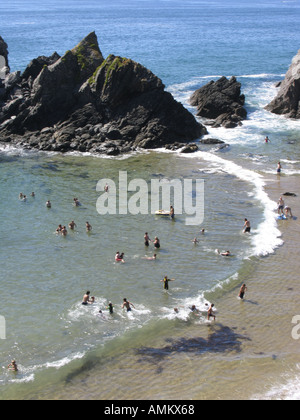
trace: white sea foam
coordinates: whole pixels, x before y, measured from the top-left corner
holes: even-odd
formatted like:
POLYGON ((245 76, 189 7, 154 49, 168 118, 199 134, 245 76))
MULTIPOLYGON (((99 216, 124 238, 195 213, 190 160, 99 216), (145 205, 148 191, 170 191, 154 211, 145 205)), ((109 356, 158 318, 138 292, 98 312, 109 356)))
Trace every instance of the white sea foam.
POLYGON ((220 157, 212 153, 199 151, 192 155, 193 158, 200 158, 205 161, 210 163, 215 167, 219 167, 220 171, 223 171, 253 185, 254 189, 253 191, 255 200, 258 200, 263 209, 264 217, 264 221, 252 232, 256 233, 252 236, 253 254, 256 256, 265 256, 269 254, 274 253, 275 249, 283 244, 282 236, 277 226, 277 222, 275 212, 277 205, 274 201, 271 200, 265 190, 265 181, 262 175, 259 174, 254 171, 241 167, 233 162, 220 157))
POLYGON ((274 385, 267 391, 261 395, 255 395, 251 398, 254 400, 300 400, 300 368, 299 363, 296 367, 296 374, 294 371, 292 374, 288 372, 280 377, 279 383, 274 385))

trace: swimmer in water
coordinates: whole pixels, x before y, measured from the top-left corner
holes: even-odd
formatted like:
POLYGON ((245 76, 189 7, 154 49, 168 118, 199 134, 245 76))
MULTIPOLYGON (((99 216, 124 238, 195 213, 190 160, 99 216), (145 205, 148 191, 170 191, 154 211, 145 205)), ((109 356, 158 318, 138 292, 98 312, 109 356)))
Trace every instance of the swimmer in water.
POLYGON ((56 233, 61 233, 63 228, 61 224, 60 223, 57 229, 56 228, 56 233))
POLYGON ((129 312, 131 311, 131 305, 134 309, 135 307, 135 306, 125 298, 123 299, 122 310, 125 307, 128 313, 129 312))
POLYGON ((61 229, 61 233, 64 237, 65 236, 67 235, 67 231, 66 226, 63 226, 62 231, 61 229))
POLYGON ((73 198, 73 205, 76 206, 76 207, 81 205, 81 204, 78 199, 79 198, 73 198))
POLYGON ((155 254, 154 253, 153 257, 143 257, 142 259, 150 261, 153 261, 157 259, 157 255, 155 254))
POLYGON ((69 223, 69 228, 72 230, 74 230, 75 227, 77 227, 76 223, 73 221, 69 223))
POLYGON ((51 208, 51 203, 49 199, 46 203, 46 207, 49 208, 51 208))
POLYGON ((95 302, 95 298, 93 296, 90 300, 90 291, 87 291, 85 295, 83 297, 82 301, 82 305, 88 306, 86 305, 91 304, 95 302))
POLYGON ((199 243, 199 242, 196 237, 191 241, 191 242, 195 244, 199 243))
POLYGON ((89 232, 92 230, 92 227, 88 221, 86 223, 86 231, 89 232))
POLYGON ((115 259, 115 261, 125 263, 124 258, 124 253, 121 253, 120 255, 119 250, 116 254, 115 259))
POLYGON ((227 256, 231 256, 231 252, 229 250, 221 252, 218 250, 217 249, 217 253, 222 256, 229 257, 227 256))
POLYGON ((191 305, 193 306, 189 307, 190 311, 196 314, 199 314, 200 312, 196 307, 195 305, 191 305))
POLYGON ((12 361, 7 367, 10 371, 17 372, 18 372, 18 368, 15 360, 12 360, 12 361))

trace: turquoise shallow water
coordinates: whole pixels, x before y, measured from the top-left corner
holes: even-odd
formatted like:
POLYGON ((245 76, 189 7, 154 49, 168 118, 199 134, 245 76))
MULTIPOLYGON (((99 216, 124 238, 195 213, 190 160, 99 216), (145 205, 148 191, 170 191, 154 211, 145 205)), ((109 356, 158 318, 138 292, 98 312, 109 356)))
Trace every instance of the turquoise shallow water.
MULTIPOLYGON (((188 306, 195 304, 205 311, 205 301, 217 302, 246 279, 262 258, 273 253, 283 243, 274 214, 276 203, 267 194, 264 187, 265 179, 273 179, 277 161, 282 160, 285 178, 300 174, 299 123, 269 114, 263 108, 276 94, 274 83, 281 80, 299 46, 299 2, 284 3, 275 1, 255 2, 176 2, 121 1, 105 2, 26 2, 26 9, 21 1, 4 2, 0 4, 1 35, 9 45, 11 70, 23 70, 31 59, 41 54, 50 55, 55 50, 61 54, 71 48, 92 30, 96 30, 103 55, 113 53, 132 58, 148 67, 163 80, 168 90, 192 112, 188 99, 191 93, 203 84, 222 75, 236 75, 246 96, 248 118, 241 127, 231 130, 209 128, 209 136, 219 138, 231 146, 222 151, 202 146, 199 152, 191 156, 156 151, 139 153, 118 160, 84 155, 61 155, 22 151, 2 146, 0 150, 0 252, 2 264, 0 283, 2 294, 0 313, 6 320, 6 340, 1 340, 0 363, 4 366, 15 357, 21 369, 16 378, 3 369, 0 373, 1 398, 35 398, 40 394, 47 398, 52 392, 42 391, 55 384, 62 388, 66 378, 85 367, 85 362, 105 354, 104 373, 111 365, 110 354, 122 359, 124 349, 141 347, 153 337, 162 340, 181 334, 189 334, 195 326, 204 325, 204 315, 199 319, 192 318, 188 306), (203 179, 205 184, 205 219, 200 227, 186 226, 185 215, 177 215, 175 222, 150 215, 100 216, 95 209, 99 194, 95 188, 100 179, 109 178, 117 183, 120 171, 127 171, 129 179, 141 178, 149 183, 153 179, 203 179), (145 249, 143 237, 147 230, 151 238, 159 236, 162 246, 155 262, 142 259, 153 254, 154 248, 145 249), (78 226, 64 238, 54 233, 59 223, 68 225, 72 219, 78 226), (81 306, 82 296, 88 288, 96 298, 96 304, 87 308, 81 306), (252 237, 241 235, 244 217, 251 219, 253 230, 252 237), (129 316, 120 309, 125 296, 137 307, 129 316), (169 294, 164 292, 160 281, 164 275, 177 279, 170 286, 169 294), (214 251, 230 248, 235 256, 229 259, 220 258, 214 251), (125 264, 115 264, 114 257, 117 250, 125 253, 125 264), (115 313, 112 318, 105 309, 109 299, 115 304, 115 313), (26 203, 20 202, 18 198, 20 191, 29 197, 26 203), (72 205, 73 197, 78 197, 82 205, 75 209, 72 205), (85 230, 86 220, 94 227, 89 235, 85 230), (269 135, 272 143, 266 146, 263 142, 264 135, 269 135), (47 210, 45 203, 50 198, 53 207, 47 210), (196 247, 191 241, 196 235, 200 242, 196 247), (207 229, 204 236, 198 235, 201 228, 207 229), (174 307, 180 307, 180 313, 175 316, 174 307), (103 309, 104 317, 98 315, 98 309, 103 309), (29 196, 34 190, 36 198, 29 196)), ((229 335, 228 341, 237 344, 235 335, 229 335)), ((127 362, 136 367, 133 357, 127 362)), ((106 395, 113 397, 114 387, 106 395)), ((179 382, 173 395, 178 396, 179 382)), ((126 398, 132 397, 129 389, 126 398)), ((134 397, 142 397, 136 391, 134 397)))

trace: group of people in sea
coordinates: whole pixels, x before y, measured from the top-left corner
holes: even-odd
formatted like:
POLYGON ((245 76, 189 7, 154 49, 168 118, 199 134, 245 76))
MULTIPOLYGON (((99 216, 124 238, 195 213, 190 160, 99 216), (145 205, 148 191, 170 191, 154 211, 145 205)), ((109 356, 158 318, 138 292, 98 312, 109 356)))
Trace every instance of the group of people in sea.
MULTIPOLYGON (((68 232, 66 228, 66 226, 64 226, 61 224, 59 224, 55 232, 58 234, 61 234, 62 236, 66 236, 68 232)), ((75 222, 73 221, 71 221, 68 225, 68 226, 70 230, 74 230, 77 226, 75 222)), ((89 232, 92 230, 92 227, 88 221, 87 220, 85 227, 86 227, 86 231, 89 232)))
MULTIPOLYGON (((278 202, 278 215, 283 215, 293 217, 291 207, 285 205, 285 202, 281 196, 278 202)), ((150 238, 148 232, 145 232, 144 239, 144 243, 145 247, 149 247, 151 241, 157 251, 161 246, 159 238, 156 235, 153 241, 150 238)), ((90 305, 95 303, 95 296, 90 297, 90 292, 89 290, 83 295, 82 304, 84 306, 90 305)), ((210 318, 216 319, 215 311, 215 307, 213 303, 209 304, 206 303, 207 319, 209 322, 210 318)), ((136 306, 126 298, 124 298, 122 303, 121 308, 129 312, 136 306)), ((165 291, 169 291, 169 282, 176 280, 174 279, 170 279, 167 275, 161 280, 165 291)), ((251 234, 251 223, 246 217, 244 220, 243 232, 251 234)), ((66 237, 67 231, 66 226, 59 224, 56 233, 66 237)), ((238 298, 243 300, 247 289, 246 284, 242 284, 239 291, 238 298)), ((124 253, 118 251, 115 256, 115 261, 124 263, 124 253)), ((8 369, 18 373, 18 369, 15 359, 8 365, 8 369)), ((232 256, 231 250, 222 251, 216 250, 218 255, 226 257, 232 256)), ((114 314, 114 306, 110 300, 105 308, 110 314, 114 314)), ((193 304, 189 309, 194 313, 203 313, 193 304)), ((69 229, 73 230, 77 227, 76 223, 72 220, 68 225, 69 229)), ((81 205, 80 201, 75 196, 73 199, 73 205, 77 207, 81 205)), ((154 261, 158 258, 155 252, 152 257, 142 257, 145 259, 154 261)), ((169 215, 172 220, 175 216, 174 208, 171 206, 169 215)), ((27 196, 22 193, 19 194, 19 199, 23 201, 27 201, 27 196)), ((87 220, 86 225, 86 231, 90 232, 93 228, 87 220)), ((281 163, 278 162, 277 172, 280 173, 282 169, 281 163)), ((47 200, 46 205, 47 209, 52 207, 50 200, 47 200)), ((199 242, 196 236, 192 241, 195 245, 199 242)), ((267 135, 265 139, 266 144, 267 143, 271 142, 267 135)), ((203 228, 200 232, 201 236, 205 234, 205 229, 203 228)), ((105 185, 105 192, 109 192, 109 186, 105 185)), ((179 310, 176 306, 173 311, 178 314, 179 310)), ((102 309, 99 309, 99 314, 103 316, 102 309)), ((35 193, 31 192, 31 197, 35 197, 35 193)))
MULTIPOLYGON (((27 195, 26 195, 21 192, 19 195, 19 199, 23 202, 26 202, 27 200, 27 195)), ((34 198, 35 197, 35 193, 33 192, 29 195, 34 198)))

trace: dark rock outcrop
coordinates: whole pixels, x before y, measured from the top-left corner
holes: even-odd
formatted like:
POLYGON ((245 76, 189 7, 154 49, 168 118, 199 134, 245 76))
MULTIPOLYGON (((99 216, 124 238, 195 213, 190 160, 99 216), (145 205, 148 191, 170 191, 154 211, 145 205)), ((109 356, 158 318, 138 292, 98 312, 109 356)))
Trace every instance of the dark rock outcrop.
POLYGON ((61 58, 56 52, 50 57, 40 57, 32 61, 21 75, 19 71, 5 78, 5 93, 0 104, 0 141, 18 144, 24 147, 63 152, 75 150, 109 154, 113 156, 139 148, 155 148, 178 142, 185 144, 197 139, 207 133, 206 128, 197 122, 193 115, 189 112, 166 91, 161 80, 143 66, 129 59, 111 55, 104 59, 98 45, 97 37, 93 31, 72 50, 66 52, 61 58))
POLYGON ((220 78, 218 81, 212 81, 194 92, 190 99, 191 106, 197 106, 197 116, 215 120, 215 121, 212 125, 215 127, 223 126, 227 128, 233 128, 241 124, 241 121, 247 118, 247 112, 244 107, 245 99, 244 95, 241 94, 241 85, 234 76, 229 80, 225 77, 220 78))
POLYGON ((9 70, 8 55, 8 47, 7 45, 1 36, 0 37, 0 80, 5 78, 5 76, 9 73, 10 69, 9 70))
POLYGON ((293 59, 290 68, 286 74, 285 79, 281 82, 279 86, 279 90, 277 95, 271 103, 266 106, 266 109, 271 112, 277 114, 284 115, 289 118, 293 118, 298 119, 300 118, 300 49, 297 55, 293 59))

